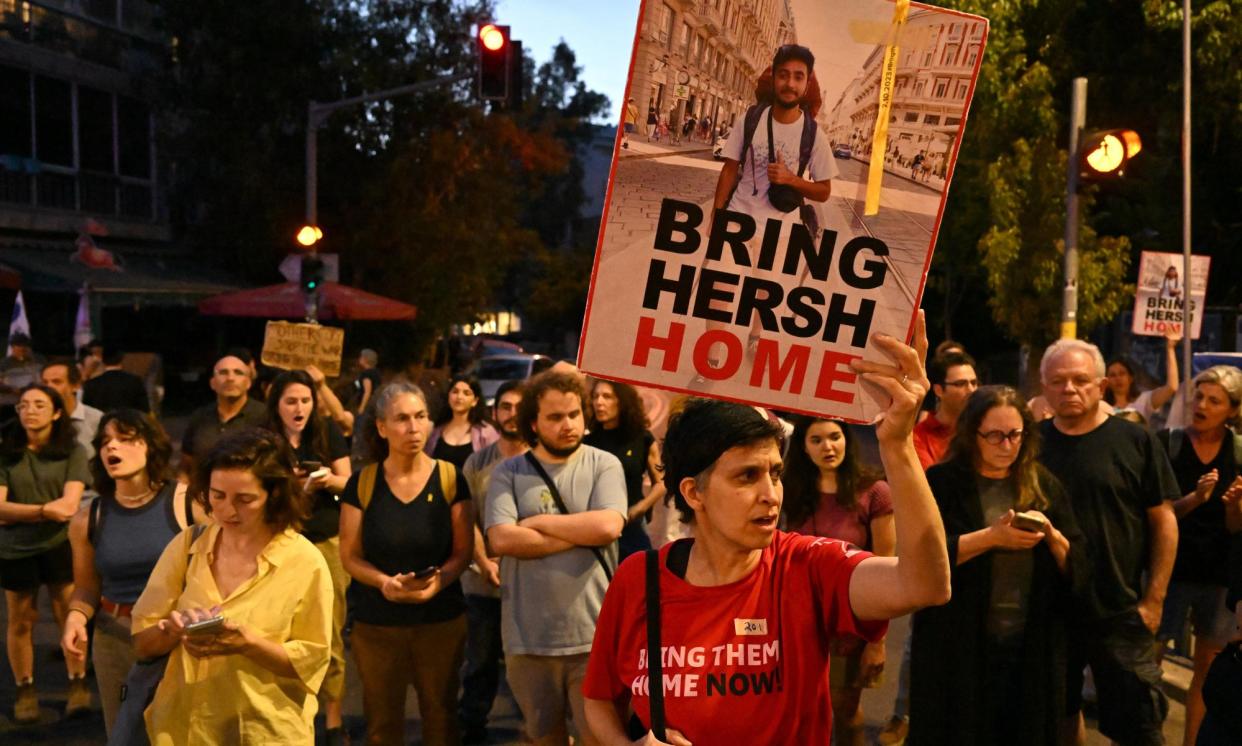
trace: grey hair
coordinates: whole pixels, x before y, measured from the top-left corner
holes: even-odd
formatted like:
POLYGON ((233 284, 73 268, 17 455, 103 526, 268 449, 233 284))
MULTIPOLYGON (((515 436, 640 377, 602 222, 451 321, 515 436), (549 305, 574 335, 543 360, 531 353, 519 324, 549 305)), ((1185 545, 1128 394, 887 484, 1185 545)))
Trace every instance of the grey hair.
POLYGON ((1235 411, 1227 423, 1236 429, 1242 426, 1242 410, 1238 410, 1242 404, 1242 371, 1236 367, 1227 365, 1217 365, 1206 369, 1195 377, 1193 382, 1196 389, 1201 383, 1209 383, 1219 385, 1226 393, 1235 411))
POLYGON ((369 365, 374 366, 378 364, 378 353, 374 350, 369 348, 365 348, 360 351, 359 356, 363 360, 369 365))
POLYGON ((1076 339, 1059 339, 1046 349, 1040 363, 1040 376, 1041 382, 1047 382, 1047 370, 1052 360, 1061 355, 1070 352, 1078 352, 1088 355, 1094 362, 1098 378, 1104 378, 1106 374, 1106 366, 1105 361, 1098 347, 1091 343, 1076 339))
POLYGON ((407 381, 398 380, 386 384, 380 388, 374 399, 375 413, 376 419, 382 419, 386 414, 388 409, 397 398, 407 394, 415 396, 423 402, 424 406, 427 406, 427 400, 423 391, 416 385, 407 381))

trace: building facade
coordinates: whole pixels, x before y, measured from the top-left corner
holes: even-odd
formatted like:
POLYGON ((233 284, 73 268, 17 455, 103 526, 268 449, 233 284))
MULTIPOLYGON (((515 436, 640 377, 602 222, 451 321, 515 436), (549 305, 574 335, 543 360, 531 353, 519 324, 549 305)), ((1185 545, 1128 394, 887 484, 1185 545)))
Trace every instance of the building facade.
MULTIPOLYGON (((138 313, 149 306, 179 307, 189 315, 200 298, 229 288, 230 283, 176 248, 163 186, 167 170, 157 147, 158 81, 174 45, 157 30, 156 8, 142 0, 0 0, 0 264, 19 279, 31 317, 35 348, 63 352, 70 343, 80 294, 86 295, 94 334, 103 333, 105 311, 112 311, 111 331, 126 334, 138 319, 150 327, 165 316, 138 313)), ((0 296, 0 315, 12 301, 12 295, 0 296)))
POLYGON ((714 124, 732 125, 754 101, 754 82, 769 65, 776 47, 797 40, 794 19, 788 0, 649 0, 642 23, 630 91, 641 113, 653 107, 659 116, 678 126, 691 113, 699 120, 708 115, 714 124))
MULTIPOLYGON (((966 100, 983 41, 985 29, 983 22, 966 19, 948 19, 925 12, 911 13, 901 40, 885 158, 890 165, 904 167, 912 163, 916 155, 922 154, 924 168, 943 179, 965 110, 966 100)), ((826 124, 833 144, 848 144, 855 156, 870 157, 879 97, 880 73, 885 47, 878 46, 865 61, 859 77, 848 86, 832 108, 826 124)))

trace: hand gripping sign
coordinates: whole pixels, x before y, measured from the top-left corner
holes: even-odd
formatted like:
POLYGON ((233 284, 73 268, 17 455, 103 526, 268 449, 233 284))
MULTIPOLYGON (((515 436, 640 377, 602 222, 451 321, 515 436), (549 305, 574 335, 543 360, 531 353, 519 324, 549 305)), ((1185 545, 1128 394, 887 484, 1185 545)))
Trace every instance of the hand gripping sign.
POLYGON ((615 148, 606 209, 597 250, 579 356, 580 368, 599 377, 798 412, 869 422, 880 409, 861 389, 848 363, 855 358, 886 360, 869 342, 876 331, 908 340, 922 293, 987 35, 986 19, 902 0, 743 0, 726 18, 709 2, 678 11, 663 2, 643 2, 627 97, 642 98, 669 122, 709 118, 715 131, 675 146, 631 137, 628 149, 615 148), (673 96, 683 67, 692 73, 687 98, 673 96), (725 140, 719 161, 712 158, 712 142, 725 140), (684 22, 692 29, 685 39, 671 32, 684 22))

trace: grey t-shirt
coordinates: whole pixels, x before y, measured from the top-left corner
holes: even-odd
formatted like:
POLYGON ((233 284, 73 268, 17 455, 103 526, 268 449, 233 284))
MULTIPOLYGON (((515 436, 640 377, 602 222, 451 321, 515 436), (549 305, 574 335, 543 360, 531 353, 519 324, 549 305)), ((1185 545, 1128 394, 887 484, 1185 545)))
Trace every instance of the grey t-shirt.
MULTIPOLYGON (((1033 555, 1031 550, 1010 550, 998 549, 993 552, 992 583, 987 623, 988 635, 996 642, 1020 640, 1024 630, 1033 572, 1033 555)), ((1017 494, 1015 483, 1009 479, 994 479, 976 476, 985 527, 991 525, 1011 508, 1016 510, 1017 494)))
MULTIPOLYGON (((497 441, 470 455, 464 463, 461 474, 468 484, 472 496, 476 522, 482 531, 486 514, 487 493, 492 473, 495 467, 505 460, 497 441)), ((462 588, 467 595, 500 598, 499 589, 488 584, 476 571, 473 562, 461 577, 462 588)))
MULTIPOLYGON (((608 585, 607 576, 589 548, 580 547, 536 559, 501 558, 502 635, 506 654, 562 656, 590 652, 596 621, 608 585)), ((571 513, 599 510, 614 510, 624 517, 627 512, 626 490, 621 464, 614 455, 583 444, 565 464, 543 464, 571 513)), ((514 524, 528 516, 559 513, 545 483, 523 455, 506 460, 494 468, 488 490, 484 525, 486 530, 498 525, 514 524)), ((612 568, 617 564, 617 547, 615 543, 601 549, 612 568)))

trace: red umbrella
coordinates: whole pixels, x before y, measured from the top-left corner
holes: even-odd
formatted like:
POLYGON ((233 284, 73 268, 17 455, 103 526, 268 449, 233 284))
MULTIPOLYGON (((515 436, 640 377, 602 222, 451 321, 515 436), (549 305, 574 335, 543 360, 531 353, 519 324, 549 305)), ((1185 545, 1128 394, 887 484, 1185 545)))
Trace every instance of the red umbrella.
MULTIPOLYGON (((207 298, 198 304, 199 313, 209 315, 240 316, 274 318, 302 318, 305 314, 305 297, 299 284, 286 283, 276 285, 227 293, 207 298)), ((320 289, 319 319, 343 320, 413 320, 417 314, 417 307, 334 282, 324 282, 320 289)))

